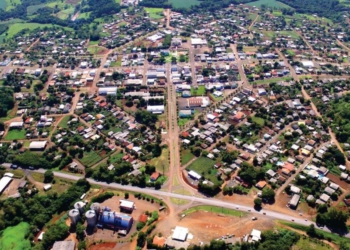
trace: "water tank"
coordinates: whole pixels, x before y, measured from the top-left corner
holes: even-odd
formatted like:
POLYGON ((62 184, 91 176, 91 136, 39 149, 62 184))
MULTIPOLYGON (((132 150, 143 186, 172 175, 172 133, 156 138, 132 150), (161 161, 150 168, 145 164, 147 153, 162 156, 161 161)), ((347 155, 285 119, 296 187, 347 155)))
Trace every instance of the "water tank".
POLYGON ((95 211, 97 216, 99 215, 100 211, 101 207, 100 209, 100 204, 98 203, 93 203, 92 205, 91 203, 90 210, 94 210, 95 211))
POLYGON ((88 228, 89 227, 95 227, 97 219, 97 216, 95 210, 88 210, 85 214, 87 221, 88 228))
POLYGON ((69 217, 71 221, 71 224, 76 225, 80 218, 80 213, 78 209, 73 209, 69 211, 69 217))
POLYGON ((85 203, 81 201, 79 201, 75 203, 74 206, 75 209, 78 209, 81 215, 84 213, 85 207, 85 203))

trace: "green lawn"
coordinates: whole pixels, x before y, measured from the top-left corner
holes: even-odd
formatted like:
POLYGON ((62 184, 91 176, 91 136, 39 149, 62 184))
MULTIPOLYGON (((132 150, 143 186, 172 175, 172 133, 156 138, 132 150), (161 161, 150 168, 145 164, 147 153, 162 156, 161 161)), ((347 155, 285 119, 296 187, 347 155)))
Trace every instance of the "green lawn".
POLYGON ((69 116, 65 116, 65 117, 61 119, 60 123, 58 125, 59 127, 64 128, 68 128, 68 124, 67 124, 71 117, 68 115, 69 116))
POLYGON ((70 7, 70 8, 62 10, 56 14, 57 17, 63 20, 69 19, 67 18, 71 15, 73 15, 74 11, 74 7, 70 7))
POLYGON ((327 244, 319 242, 315 242, 315 241, 308 237, 304 239, 302 236, 299 241, 291 248, 294 250, 305 250, 310 249, 325 250, 334 249, 331 247, 327 244))
POLYGON ((251 118, 253 122, 261 126, 264 126, 265 122, 263 118, 258 117, 254 116, 251 117, 251 118))
POLYGON ((196 206, 188 209, 182 212, 184 213, 181 213, 186 215, 199 211, 204 211, 216 213, 221 214, 234 216, 241 217, 247 215, 247 213, 235 210, 219 207, 206 205, 199 205, 201 206, 196 206))
POLYGON ((151 19, 160 19, 164 17, 163 12, 163 8, 145 8, 145 10, 148 14, 149 13, 151 19))
POLYGON ((190 149, 185 149, 187 150, 182 150, 181 153, 181 164, 184 165, 186 164, 194 158, 195 156, 192 154, 190 149))
POLYGON ((192 85, 191 90, 191 95, 194 96, 202 96, 206 94, 206 91, 205 86, 201 85, 199 86, 197 87, 199 88, 194 88, 192 85))
POLYGON ((5 140, 18 140, 25 139, 26 137, 26 130, 22 129, 23 130, 14 129, 10 129, 12 130, 9 130, 5 137, 5 140))
POLYGON ((178 8, 190 8, 193 4, 193 6, 201 4, 200 3, 200 1, 196 0, 170 0, 169 2, 171 3, 173 7, 178 8))
POLYGON ((148 163, 150 165, 152 165, 156 167, 157 171, 161 172, 159 173, 167 172, 169 168, 169 150, 168 148, 164 148, 162 149, 162 153, 159 157, 151 159, 148 163))
POLYGON ((30 226, 28 223, 22 222, 15 226, 9 227, 8 227, 3 231, 0 240, 0 249, 3 250, 30 250, 31 248, 30 240, 29 239, 25 239, 25 237, 29 230, 30 226))
POLYGON ((179 118, 178 121, 178 126, 183 126, 187 124, 188 122, 192 120, 192 118, 179 118))
POLYGON ((94 45, 92 46, 88 46, 88 52, 94 55, 101 53, 106 49, 103 47, 98 46, 94 45))
POLYGON ((85 19, 89 18, 91 12, 83 12, 85 13, 80 13, 77 19, 85 19))
POLYGON ((103 159, 101 157, 97 152, 93 151, 89 151, 91 152, 85 152, 83 158, 79 159, 79 160, 84 166, 89 167, 90 167, 95 164, 101 160, 103 159))
POLYGON ((262 5, 266 5, 267 7, 276 8, 286 8, 290 9, 291 7, 283 3, 279 2, 275 0, 260 0, 258 1, 247 3, 247 5, 252 6, 261 7, 262 5))
POLYGON ((30 15, 34 14, 36 11, 40 9, 45 7, 47 5, 44 3, 42 4, 32 5, 27 7, 27 14, 30 15))
POLYGON ((222 181, 217 179, 216 174, 217 174, 217 170, 213 167, 215 165, 215 161, 212 160, 206 157, 200 157, 193 162, 187 167, 188 170, 192 170, 201 175, 205 177, 205 179, 209 180, 215 184, 220 184, 223 182, 222 181))
POLYGON ((118 152, 118 153, 113 154, 110 159, 111 164, 115 163, 116 162, 117 162, 123 158, 124 154, 122 152, 118 152))
POLYGON ((8 11, 15 8, 15 6, 21 4, 21 0, 0 0, 2 1, 6 1, 6 11, 8 11))

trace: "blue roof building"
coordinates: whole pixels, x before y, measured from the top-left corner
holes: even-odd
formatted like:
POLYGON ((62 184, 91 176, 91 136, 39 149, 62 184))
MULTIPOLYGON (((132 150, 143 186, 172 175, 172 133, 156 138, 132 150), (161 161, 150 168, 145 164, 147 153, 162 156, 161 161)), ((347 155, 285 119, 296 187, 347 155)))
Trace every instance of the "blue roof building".
POLYGON ((100 224, 104 226, 115 230, 124 230, 129 231, 131 228, 133 223, 133 219, 132 217, 128 215, 115 212, 105 211, 104 210, 100 216, 99 223, 100 224))

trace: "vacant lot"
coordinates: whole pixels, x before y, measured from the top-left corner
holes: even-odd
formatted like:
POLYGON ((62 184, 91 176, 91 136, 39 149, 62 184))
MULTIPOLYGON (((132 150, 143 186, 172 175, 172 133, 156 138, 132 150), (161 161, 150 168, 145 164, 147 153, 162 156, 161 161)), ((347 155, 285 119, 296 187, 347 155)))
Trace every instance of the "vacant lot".
POLYGON ((170 0, 169 2, 171 3, 173 7, 178 8, 190 8, 193 4, 193 6, 195 5, 199 5, 200 1, 196 0, 170 0))
POLYGON ((191 95, 194 96, 202 96, 206 94, 206 91, 205 86, 201 85, 196 88, 194 87, 191 87, 191 95))
POLYGON ((61 119, 60 123, 58 125, 59 127, 64 128, 68 128, 68 124, 67 124, 71 117, 69 116, 65 116, 65 117, 61 119))
POLYGON ((101 160, 102 160, 101 156, 96 152, 95 151, 91 151, 89 152, 84 152, 84 154, 83 158, 79 159, 79 160, 84 166, 89 167, 90 167, 95 164, 101 160))
POLYGON ((162 148, 162 153, 159 157, 151 159, 148 163, 150 164, 148 165, 152 165, 156 167, 157 171, 161 172, 159 173, 167 172, 169 168, 169 150, 168 148, 164 148, 163 150, 162 148))
POLYGON ((181 161, 182 165, 185 165, 186 164, 195 157, 191 152, 191 150, 189 149, 185 149, 187 150, 182 150, 181 153, 181 161))
POLYGON ((315 242, 317 241, 307 237, 307 238, 304 239, 303 236, 297 243, 297 244, 292 247, 292 250, 302 250, 309 249, 326 250, 333 249, 332 247, 324 243, 320 242, 315 242))
POLYGON ((26 137, 26 130, 22 129, 23 130, 14 129, 12 129, 8 131, 5 137, 5 140, 18 140, 25 139, 26 137))
POLYGON ((107 50, 106 48, 94 45, 92 46, 88 46, 88 52, 94 55, 101 54, 105 53, 107 50))
POLYGON ((264 119, 259 117, 253 116, 251 117, 253 122, 261 126, 264 126, 265 121, 264 120, 264 119))
POLYGON ((215 161, 205 157, 200 157, 193 162, 187 167, 188 170, 192 170, 201 175, 215 184, 221 183, 221 180, 218 180, 216 176, 217 172, 217 171, 213 166, 215 165, 215 161))
POLYGON ((247 5, 252 6, 261 7, 262 5, 266 5, 267 7, 276 8, 288 8, 290 9, 291 7, 283 3, 279 2, 275 0, 260 0, 258 1, 247 3, 247 5))
POLYGON ((29 240, 25 238, 25 234, 26 235, 30 227, 28 223, 22 222, 21 223, 15 226, 6 228, 3 232, 1 237, 0 240, 0 249, 3 250, 13 250, 17 249, 24 250, 31 249, 31 245, 29 240))

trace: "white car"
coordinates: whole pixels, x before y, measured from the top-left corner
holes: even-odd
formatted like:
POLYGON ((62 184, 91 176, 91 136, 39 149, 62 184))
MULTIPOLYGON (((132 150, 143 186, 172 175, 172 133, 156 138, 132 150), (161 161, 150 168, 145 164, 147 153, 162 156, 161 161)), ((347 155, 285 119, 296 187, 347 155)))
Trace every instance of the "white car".
POLYGON ((257 217, 252 217, 252 220, 257 220, 257 217))

